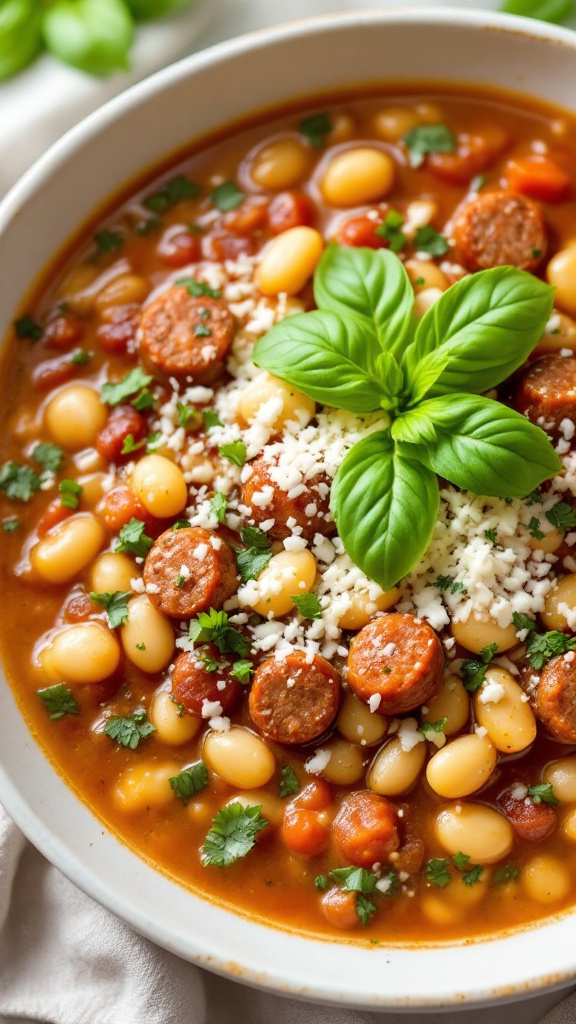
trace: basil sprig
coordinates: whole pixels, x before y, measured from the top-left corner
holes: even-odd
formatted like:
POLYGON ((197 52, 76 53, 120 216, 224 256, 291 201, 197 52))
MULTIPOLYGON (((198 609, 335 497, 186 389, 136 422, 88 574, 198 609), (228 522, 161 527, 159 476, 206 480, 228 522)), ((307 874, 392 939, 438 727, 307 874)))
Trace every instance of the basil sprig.
POLYGON ((546 434, 517 413, 479 393, 495 387, 521 366, 540 338, 553 308, 553 289, 528 273, 507 266, 479 272, 453 284, 416 324, 413 314, 414 293, 401 260, 389 250, 328 246, 313 278, 317 310, 285 319, 255 344, 254 362, 322 404, 362 415, 381 411, 381 426, 350 448, 333 480, 330 506, 346 551, 363 572, 387 590, 409 571, 427 549, 438 517, 439 497, 437 475, 475 494, 503 497, 522 497, 563 467, 546 434))

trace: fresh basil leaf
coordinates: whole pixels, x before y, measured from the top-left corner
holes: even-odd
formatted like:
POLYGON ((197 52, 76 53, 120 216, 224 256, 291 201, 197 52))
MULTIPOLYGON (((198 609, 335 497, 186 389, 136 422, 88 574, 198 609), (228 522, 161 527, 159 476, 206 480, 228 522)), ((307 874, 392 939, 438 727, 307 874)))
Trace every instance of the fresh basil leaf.
POLYGON ((434 443, 437 437, 435 427, 431 419, 421 407, 417 407, 398 416, 391 425, 391 436, 396 441, 402 441, 415 444, 423 444, 434 443))
POLYGON ((411 381, 409 388, 409 401, 411 406, 417 406, 430 392, 450 362, 450 354, 441 348, 427 356, 418 367, 411 381))
POLYGON ((575 6, 573 0, 506 0, 499 9, 504 12, 533 18, 554 23, 561 23, 567 18, 574 14, 575 6))
MULTIPOLYGON (((519 497, 562 469, 562 464, 544 432, 520 415, 498 402, 476 395, 454 394, 422 403, 417 410, 420 415, 428 415, 436 430, 436 441, 425 446, 418 445, 414 455, 433 471, 462 489, 488 496, 519 497)), ((411 454, 409 448, 403 454, 411 454)))
POLYGON ((257 342, 253 352, 253 360, 256 365, 285 380, 319 403, 361 414, 371 412, 379 408, 382 398, 389 397, 386 387, 378 378, 378 358, 382 352, 374 333, 368 329, 363 319, 346 313, 319 310, 289 317, 279 323, 257 342))
POLYGON ((346 455, 333 481, 331 493, 331 506, 341 538, 350 557, 370 579, 375 580, 384 590, 388 590, 409 571, 427 549, 436 523, 439 504, 438 484, 434 474, 411 459, 403 457, 396 449, 388 433, 378 430, 359 441, 346 455))
POLYGON ((381 346, 399 357, 411 339, 411 323, 414 298, 412 286, 401 261, 385 249, 378 250, 330 245, 324 252, 314 276, 314 297, 319 309, 345 313, 361 317, 371 334, 375 329, 381 346))
POLYGON ((455 392, 481 393, 499 384, 521 365, 536 345, 551 314, 554 290, 530 274, 512 267, 497 267, 465 278, 452 285, 425 314, 419 323, 414 341, 406 351, 403 364, 410 386, 410 403, 420 399, 414 396, 424 397, 418 382, 422 374, 428 372, 428 362, 435 353, 449 356, 449 361, 427 393, 430 398, 455 392))

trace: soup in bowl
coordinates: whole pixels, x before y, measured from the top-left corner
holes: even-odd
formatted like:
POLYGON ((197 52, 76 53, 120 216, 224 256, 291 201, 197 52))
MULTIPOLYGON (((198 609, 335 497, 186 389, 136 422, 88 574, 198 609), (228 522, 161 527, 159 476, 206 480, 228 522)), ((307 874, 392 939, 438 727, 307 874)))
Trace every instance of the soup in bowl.
POLYGON ((12 305, 7 309, 1 492, 3 537, 1 646, 7 680, 2 800, 33 841, 82 887, 156 941, 209 967, 304 997, 368 1006, 445 1005, 454 1000, 453 972, 490 975, 463 993, 471 1002, 563 982, 574 969, 569 955, 576 855, 576 595, 574 458, 576 237, 574 115, 563 102, 573 55, 570 35, 494 17, 412 12, 311 22, 227 44, 167 71, 116 101, 67 136, 4 202, 1 250, 12 305), (258 99, 263 79, 271 81, 266 112, 258 99), (295 90, 291 77, 295 59, 306 71, 295 90), (394 55, 382 82, 381 47, 394 55))

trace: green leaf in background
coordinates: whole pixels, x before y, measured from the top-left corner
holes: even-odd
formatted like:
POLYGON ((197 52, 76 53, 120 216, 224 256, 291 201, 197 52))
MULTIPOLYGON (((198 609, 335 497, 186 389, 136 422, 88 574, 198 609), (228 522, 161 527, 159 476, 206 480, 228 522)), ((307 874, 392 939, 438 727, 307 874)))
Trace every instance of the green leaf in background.
POLYGON ((36 0, 0 0, 0 81, 10 78, 32 62, 39 54, 43 48, 42 31, 42 11, 36 0))
POLYGON ((124 0, 136 20, 148 20, 164 16, 175 12, 190 3, 190 0, 124 0))
POLYGON ((123 0, 58 0, 44 12, 43 31, 47 48, 62 61, 93 75, 107 75, 116 70, 126 70, 129 66, 128 55, 133 40, 134 28, 132 15, 123 0))
POLYGON ((553 23, 560 23, 576 13, 576 3, 572 0, 506 0, 500 8, 502 12, 534 18, 553 23))

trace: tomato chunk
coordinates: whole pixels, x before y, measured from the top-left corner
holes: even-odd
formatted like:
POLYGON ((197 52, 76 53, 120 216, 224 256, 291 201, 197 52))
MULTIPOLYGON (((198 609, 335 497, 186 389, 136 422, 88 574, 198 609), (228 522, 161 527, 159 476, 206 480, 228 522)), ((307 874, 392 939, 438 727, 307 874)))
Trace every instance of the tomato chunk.
POLYGON ((548 203, 559 203, 569 199, 572 188, 571 178, 566 171, 550 158, 536 154, 522 158, 518 158, 509 161, 506 166, 506 178, 511 188, 529 197, 548 203))
POLYGON ((353 794, 344 800, 334 822, 333 831, 335 843, 344 859, 349 863, 361 867, 370 868, 374 863, 387 861, 391 853, 399 847, 399 840, 396 811, 391 803, 383 797, 369 791, 362 791, 353 794))

